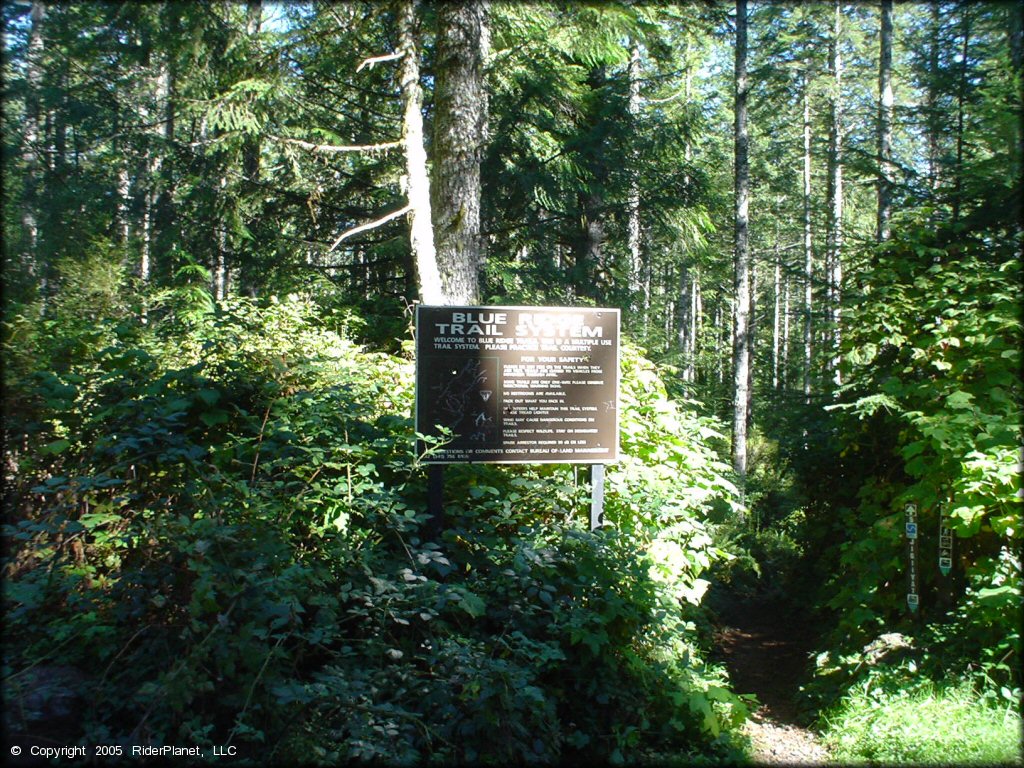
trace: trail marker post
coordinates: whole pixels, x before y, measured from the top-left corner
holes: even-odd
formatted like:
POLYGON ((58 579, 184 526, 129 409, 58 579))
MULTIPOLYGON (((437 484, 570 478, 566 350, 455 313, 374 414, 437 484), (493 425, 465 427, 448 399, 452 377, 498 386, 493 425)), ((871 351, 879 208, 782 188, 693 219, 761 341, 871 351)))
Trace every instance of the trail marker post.
POLYGON ((918 534, 917 507, 916 503, 912 502, 905 505, 905 532, 907 541, 908 561, 908 580, 907 603, 910 612, 916 612, 919 607, 917 549, 918 534))
POLYGON ((940 515, 939 542, 939 551, 938 564, 940 572, 943 576, 948 576, 952 569, 953 539, 952 529, 948 526, 949 520, 944 515, 940 515))

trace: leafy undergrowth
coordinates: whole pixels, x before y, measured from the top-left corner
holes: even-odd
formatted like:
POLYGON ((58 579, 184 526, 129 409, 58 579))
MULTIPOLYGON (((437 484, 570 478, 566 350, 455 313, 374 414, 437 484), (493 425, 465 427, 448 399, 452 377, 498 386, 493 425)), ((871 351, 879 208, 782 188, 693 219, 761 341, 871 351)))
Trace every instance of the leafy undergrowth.
MULTIPOLYGON (((857 751, 883 759, 960 761, 952 745, 916 756, 914 744, 942 743, 950 722, 1001 722, 1001 712, 1021 710, 1021 541, 1024 534, 1020 462, 1022 389, 1019 356, 1024 335, 1021 312, 1019 247, 1011 237, 930 222, 928 211, 907 212, 899 219, 898 236, 871 252, 872 280, 857 287, 863 320, 844 335, 844 383, 815 441, 798 453, 807 513, 798 533, 808 558, 802 563, 817 583, 815 598, 824 631, 814 679, 805 686, 805 705, 830 714, 831 731, 852 757, 857 751), (992 709, 972 705, 964 692, 941 687, 950 680, 965 681, 992 709), (913 531, 918 549, 912 582, 907 535, 913 531), (821 467, 829 467, 830 484, 820 483, 821 467)), ((990 760, 981 743, 1006 744, 993 728, 963 740, 975 742, 975 760, 990 760)), ((1020 721, 1006 723, 1014 749, 991 759, 1018 757, 1020 721)))
POLYGON ((978 696, 969 684, 946 686, 929 683, 912 690, 858 689, 849 693, 823 717, 824 738, 835 760, 842 763, 971 765, 1009 765, 1022 763, 1020 715, 1012 705, 995 703, 978 696))
POLYGON ((608 469, 608 530, 586 530, 586 487, 567 466, 456 466, 447 471, 445 527, 435 530, 426 512, 426 482, 412 441, 412 361, 406 356, 367 352, 319 323, 317 307, 297 298, 261 305, 240 298, 214 308, 194 281, 161 297, 146 326, 123 314, 91 319, 55 302, 52 326, 8 323, 7 373, 9 452, 11 516, 5 528, 6 718, 16 732, 73 743, 232 745, 255 760, 511 763, 555 760, 733 759, 746 705, 729 691, 722 671, 705 662, 696 626, 706 567, 726 555, 714 546, 705 515, 712 505, 735 506, 735 493, 709 444, 715 427, 670 403, 652 365, 630 350, 623 355, 622 463, 608 469), (61 691, 60 714, 41 691, 56 680, 61 691))

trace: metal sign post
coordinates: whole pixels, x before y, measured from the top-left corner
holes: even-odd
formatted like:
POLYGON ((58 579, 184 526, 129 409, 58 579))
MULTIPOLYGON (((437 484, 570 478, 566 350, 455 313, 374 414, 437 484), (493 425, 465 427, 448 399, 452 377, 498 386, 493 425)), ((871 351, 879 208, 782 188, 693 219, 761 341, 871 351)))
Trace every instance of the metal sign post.
POLYGON ((916 503, 910 502, 905 507, 905 531, 907 543, 908 559, 908 580, 907 603, 910 612, 916 612, 919 607, 917 552, 918 528, 916 503))
POLYGON ((591 479, 590 531, 595 531, 604 525, 604 464, 593 464, 590 469, 591 479))

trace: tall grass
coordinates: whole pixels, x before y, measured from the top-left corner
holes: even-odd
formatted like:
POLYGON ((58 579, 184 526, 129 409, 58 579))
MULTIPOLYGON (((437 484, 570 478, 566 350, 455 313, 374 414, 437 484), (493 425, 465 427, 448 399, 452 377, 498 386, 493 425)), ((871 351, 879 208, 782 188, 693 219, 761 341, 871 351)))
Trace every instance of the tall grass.
POLYGON ((995 705, 980 698, 969 685, 944 686, 928 683, 913 691, 887 692, 867 690, 852 691, 823 717, 824 741, 838 763, 892 763, 965 765, 1022 765, 1022 723, 1018 708, 1012 704, 995 705))

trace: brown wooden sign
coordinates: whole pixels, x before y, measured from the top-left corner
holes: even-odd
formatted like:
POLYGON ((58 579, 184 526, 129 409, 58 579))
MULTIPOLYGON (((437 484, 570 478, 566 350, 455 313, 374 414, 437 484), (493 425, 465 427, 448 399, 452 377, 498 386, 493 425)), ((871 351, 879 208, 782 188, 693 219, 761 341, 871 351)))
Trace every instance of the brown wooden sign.
POLYGON ((423 459, 430 463, 605 463, 618 459, 619 309, 547 307, 445 307, 420 305, 416 314, 416 430, 424 435, 438 436, 438 425, 451 430, 452 440, 423 459))

